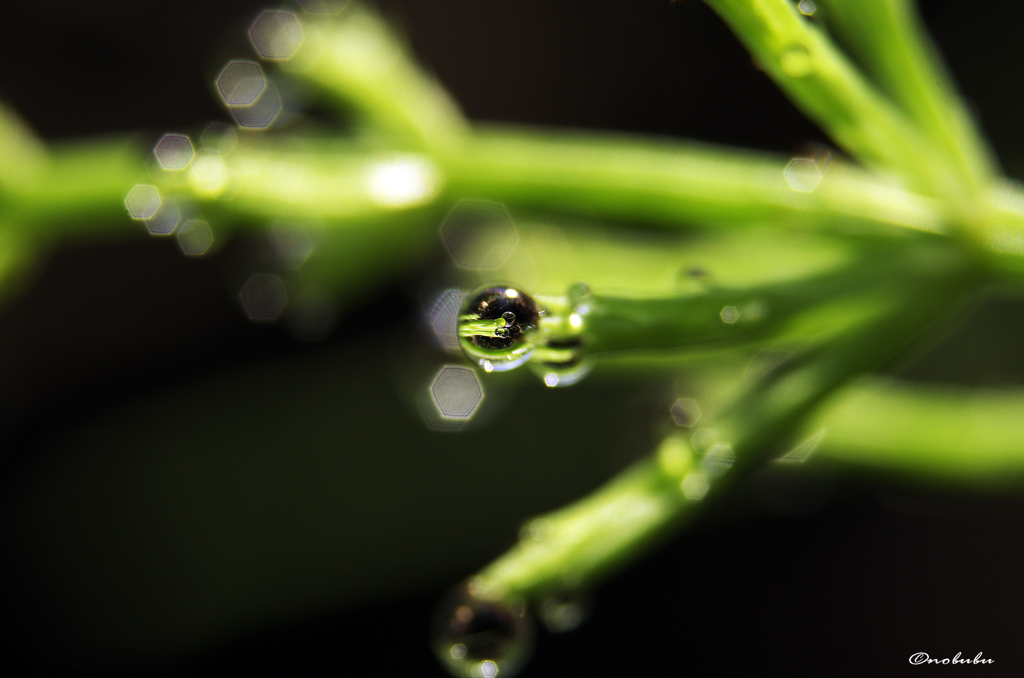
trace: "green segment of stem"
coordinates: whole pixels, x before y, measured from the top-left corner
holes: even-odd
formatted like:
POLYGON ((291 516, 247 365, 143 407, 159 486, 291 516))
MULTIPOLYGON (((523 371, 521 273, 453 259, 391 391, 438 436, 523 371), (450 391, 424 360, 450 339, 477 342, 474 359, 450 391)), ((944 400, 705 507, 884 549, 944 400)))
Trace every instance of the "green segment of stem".
POLYGON ((901 107, 942 150, 953 167, 966 193, 977 194, 995 175, 994 163, 989 151, 956 93, 956 88, 942 64, 936 49, 925 34, 915 10, 909 0, 819 0, 827 25, 884 92, 901 107))
POLYGON ((1024 393, 1020 390, 974 390, 945 386, 917 386, 869 378, 850 386, 829 400, 803 428, 806 433, 823 430, 824 434, 814 455, 868 468, 956 482, 1005 483, 1019 479, 1024 473, 1024 458, 1021 454, 1021 442, 1024 438, 1024 393))
POLYGON ((563 589, 590 586, 693 514, 706 495, 714 493, 764 462, 776 449, 777 442, 791 436, 807 413, 845 381, 886 361, 935 322, 936 318, 978 280, 974 262, 952 247, 920 250, 917 260, 906 263, 917 275, 892 294, 892 304, 869 323, 805 352, 754 386, 690 443, 676 435, 669 437, 659 450, 657 460, 645 461, 578 503, 532 522, 520 543, 470 580, 479 596, 498 599, 533 598, 563 589))

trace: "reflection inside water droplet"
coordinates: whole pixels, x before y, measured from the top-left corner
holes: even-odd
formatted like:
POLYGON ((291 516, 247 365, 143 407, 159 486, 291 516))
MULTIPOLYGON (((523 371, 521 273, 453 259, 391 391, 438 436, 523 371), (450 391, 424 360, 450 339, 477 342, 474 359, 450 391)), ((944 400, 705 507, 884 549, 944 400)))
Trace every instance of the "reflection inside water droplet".
POLYGON ((467 298, 460 312, 458 322, 459 344, 468 357, 488 371, 503 371, 519 366, 531 356, 534 350, 530 336, 538 325, 541 313, 538 305, 530 296, 515 288, 504 286, 490 286, 476 291, 467 298))
POLYGON ((435 621, 433 648, 439 659, 452 675, 469 678, 492 678, 500 674, 504 678, 514 675, 525 663, 532 649, 533 629, 524 605, 481 600, 471 595, 466 587, 462 586, 442 603, 435 621))

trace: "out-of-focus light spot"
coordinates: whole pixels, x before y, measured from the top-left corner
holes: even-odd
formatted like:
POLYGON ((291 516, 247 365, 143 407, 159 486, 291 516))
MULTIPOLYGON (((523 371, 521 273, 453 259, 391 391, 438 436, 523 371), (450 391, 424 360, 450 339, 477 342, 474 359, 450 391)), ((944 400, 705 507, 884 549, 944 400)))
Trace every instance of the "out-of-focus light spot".
POLYGON ((708 429, 700 429, 694 433, 691 439, 694 449, 701 453, 708 451, 718 443, 717 435, 714 430, 708 429))
POLYGON ((426 202, 434 196, 436 189, 436 171, 428 161, 419 157, 406 157, 375 163, 369 166, 366 173, 367 189, 372 200, 381 206, 395 208, 409 207, 426 202))
POLYGON ((237 136, 233 128, 229 125, 215 122, 208 125, 204 130, 200 137, 201 146, 205 149, 212 151, 221 155, 225 155, 234 149, 237 143, 237 136))
POLYGON ((240 298, 243 309, 251 321, 272 321, 276 319, 286 306, 288 299, 284 283, 278 276, 264 273, 259 273, 251 276, 240 291, 240 298))
POLYGON ((277 10, 265 10, 257 18, 249 29, 249 35, 252 45, 262 58, 269 60, 286 60, 297 50, 303 39, 303 32, 299 21, 293 12, 277 10))
POLYGON ((688 470, 692 467, 693 459, 692 449, 685 441, 677 437, 673 436, 666 439, 659 447, 657 454, 658 464, 664 474, 670 477, 681 479, 688 470))
POLYGON ((574 630, 580 626, 585 619, 588 605, 582 598, 563 595, 549 596, 541 601, 538 612, 544 626, 552 633, 564 633, 574 630))
POLYGON ((189 256, 201 256, 208 251, 213 242, 213 234, 209 224, 201 220, 190 220, 182 224, 177 233, 178 244, 183 253, 189 256))
POLYGON ((681 484, 681 488, 684 494, 688 499, 696 501, 702 499, 706 494, 709 488, 708 480, 703 473, 697 472, 693 472, 686 475, 681 484))
POLYGON ((727 445, 717 444, 706 453, 701 465, 710 477, 717 477, 725 473, 733 464, 735 460, 735 455, 731 447, 727 445))
POLYGON ((225 164, 221 156, 215 152, 207 151, 200 151, 192 163, 189 179, 189 183, 196 192, 204 196, 215 197, 221 194, 226 187, 228 177, 225 164))
POLYGON ((154 148, 154 154, 161 167, 166 170, 181 170, 187 167, 191 161, 194 153, 191 141, 186 135, 178 134, 165 134, 157 143, 154 148))
POLYGON ((278 117, 282 110, 281 100, 275 88, 269 82, 259 98, 248 106, 235 106, 230 108, 232 115, 239 126, 249 130, 261 130, 270 127, 278 117))
POLYGON ((285 224, 274 224, 271 228, 271 241, 275 252, 282 265, 288 268, 298 268, 309 256, 313 250, 313 244, 308 232, 300 226, 285 224))
POLYGON ((693 425, 700 419, 701 411, 696 401, 689 399, 677 399, 671 409, 671 415, 678 426, 685 427, 689 427, 693 425))
POLYGON ((450 652, 451 656, 455 659, 460 659, 464 657, 466 653, 467 649, 464 644, 457 643, 452 646, 450 652))
POLYGON ((581 316, 577 313, 570 314, 569 321, 570 325, 575 329, 580 329, 583 325, 581 316))
POLYGON ((805 462, 811 456, 826 434, 826 429, 822 428, 808 438, 797 445, 793 448, 776 459, 778 463, 799 464, 805 462))
POLYGON ((805 16, 813 16, 816 11, 816 7, 815 3, 811 0, 800 0, 797 6, 798 10, 805 16))
POLYGON ((498 203, 474 200, 463 200, 456 205, 443 222, 441 229, 442 239, 452 259, 459 267, 473 269, 493 269, 503 264, 513 249, 518 238, 516 229, 506 209, 498 203))
POLYGON ((814 62, 808 50, 803 45, 796 45, 784 51, 780 57, 780 69, 788 76, 794 78, 802 78, 811 74, 814 69, 814 62))
POLYGON ((794 158, 787 166, 785 170, 785 178, 793 190, 801 192, 809 192, 814 190, 820 182, 822 177, 822 173, 818 166, 813 160, 805 158, 794 158))
POLYGON ((337 303, 329 294, 314 286, 306 286, 289 303, 287 326, 292 335, 301 341, 314 342, 322 341, 328 337, 335 326, 338 315, 337 303))
POLYGON ((173 202, 164 202, 158 210, 150 218, 145 220, 146 227, 150 234, 157 236, 164 236, 172 234, 179 223, 181 216, 180 211, 173 202))
POLYGON ((733 324, 739 320, 740 316, 739 310, 732 306, 726 306, 721 310, 720 314, 722 321, 728 324, 733 324))
POLYGON ((551 388, 558 387, 565 387, 573 385, 579 382, 589 375, 592 370, 593 364, 591 361, 584 360, 569 368, 563 368, 556 371, 552 370, 547 372, 543 375, 543 380, 546 386, 551 388))
POLYGON ((150 218, 155 214, 161 203, 160 197, 156 187, 149 185, 136 185, 130 190, 125 199, 125 203, 129 213, 132 218, 141 220, 150 218))
POLYGON ((267 88, 267 82, 259 65, 255 62, 236 60, 228 63, 218 76, 216 80, 216 86, 225 104, 230 107, 251 106, 267 88))
POLYGON ((760 300, 756 300, 746 305, 743 309, 741 314, 747 321, 756 322, 761 320, 768 316, 768 308, 767 304, 760 300))
POLYGON ((428 313, 428 320, 437 340, 441 346, 447 350, 455 352, 460 351, 457 333, 457 323, 459 311, 467 295, 461 290, 452 288, 445 290, 440 294, 428 313))
POLYGON ((498 672, 498 666, 493 660, 486 660, 479 663, 475 668, 474 673, 481 678, 495 678, 498 672))
POLYGON ((484 396, 483 388, 474 370, 463 366, 447 365, 440 370, 430 385, 431 398, 438 412, 444 419, 455 420, 469 420, 477 410, 484 396))
POLYGON ((351 0, 299 0, 299 4, 305 12, 313 14, 322 14, 326 15, 338 13, 351 4, 351 0))

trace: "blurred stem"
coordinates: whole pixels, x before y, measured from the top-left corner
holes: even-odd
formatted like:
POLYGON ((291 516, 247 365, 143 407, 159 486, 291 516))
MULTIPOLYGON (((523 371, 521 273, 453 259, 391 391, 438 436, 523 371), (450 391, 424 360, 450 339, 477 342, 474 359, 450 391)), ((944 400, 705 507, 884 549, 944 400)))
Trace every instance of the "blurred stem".
POLYGON ((806 434, 824 430, 824 435, 815 452, 817 456, 878 470, 958 482, 1012 482, 1024 475, 1024 458, 1021 454, 1021 442, 1024 438, 1024 390, 975 390, 939 385, 919 386, 875 378, 862 380, 837 393, 802 428, 806 434))
POLYGON ((346 110, 355 110, 363 122, 393 138, 403 140, 414 148, 442 151, 454 144, 468 131, 468 126, 457 105, 439 83, 422 70, 385 21, 373 13, 357 5, 348 9, 340 19, 318 21, 307 14, 304 24, 305 38, 299 50, 285 66, 290 75, 306 82, 327 95, 330 101, 346 110))
POLYGON ((942 63, 937 51, 923 30, 913 4, 907 0, 819 0, 828 27, 874 80, 937 144, 955 169, 960 183, 968 194, 974 195, 976 203, 980 193, 995 175, 993 158, 957 94, 953 83, 942 63))
POLYGON ((882 177, 839 162, 832 162, 812 190, 795 191, 785 177, 788 159, 765 154, 717 148, 700 144, 631 136, 567 131, 559 133, 518 128, 478 127, 457 152, 444 160, 452 193, 486 197, 519 207, 554 209, 567 213, 629 222, 642 221, 668 226, 777 221, 803 228, 831 230, 850 222, 937 232, 943 230, 942 204, 903 189, 882 177))

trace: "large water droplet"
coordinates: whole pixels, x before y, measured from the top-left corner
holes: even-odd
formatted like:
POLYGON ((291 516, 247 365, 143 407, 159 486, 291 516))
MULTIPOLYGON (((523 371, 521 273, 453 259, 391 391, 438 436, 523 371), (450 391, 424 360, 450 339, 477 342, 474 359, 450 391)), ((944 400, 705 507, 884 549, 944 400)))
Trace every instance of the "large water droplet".
POLYGON ((459 342, 465 354, 474 362, 480 365, 487 371, 503 371, 519 366, 531 356, 534 350, 530 335, 538 326, 540 315, 540 308, 531 297, 518 289, 506 286, 488 286, 468 296, 460 312, 458 323, 459 342))
POLYGON ((462 586, 443 601, 435 621, 433 648, 441 662, 453 675, 466 678, 510 678, 525 664, 532 650, 533 628, 524 605, 482 600, 470 594, 467 586, 462 586))

